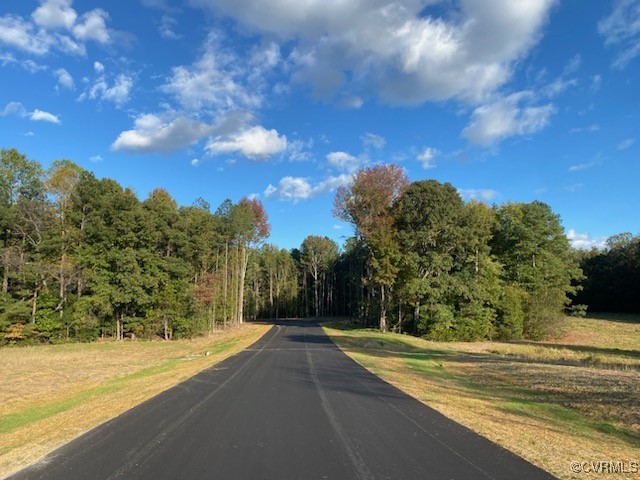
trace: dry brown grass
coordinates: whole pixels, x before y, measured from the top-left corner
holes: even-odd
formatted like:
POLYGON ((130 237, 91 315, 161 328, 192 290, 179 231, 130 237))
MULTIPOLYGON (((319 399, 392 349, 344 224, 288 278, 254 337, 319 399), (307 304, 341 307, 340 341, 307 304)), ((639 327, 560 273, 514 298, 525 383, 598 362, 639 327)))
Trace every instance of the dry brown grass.
POLYGON ((215 332, 211 336, 168 342, 113 342, 0 349, 0 399, 0 478, 7 476, 95 426, 117 415, 206 368, 242 350, 254 342, 268 330, 269 325, 245 324, 240 328, 215 332))
POLYGON ((402 335, 387 334, 335 325, 326 329, 342 349, 369 370, 435 409, 538 465, 560 478, 594 478, 599 475, 572 475, 570 461, 640 461, 640 323, 594 319, 567 319, 566 334, 552 342, 501 343, 497 342, 462 343, 439 343, 402 335))

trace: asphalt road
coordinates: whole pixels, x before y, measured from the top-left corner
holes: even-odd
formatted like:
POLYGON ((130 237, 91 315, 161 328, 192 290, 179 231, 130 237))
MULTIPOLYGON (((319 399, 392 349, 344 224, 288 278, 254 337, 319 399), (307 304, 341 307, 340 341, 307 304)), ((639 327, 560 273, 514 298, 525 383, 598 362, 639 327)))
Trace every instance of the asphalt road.
POLYGON ((279 321, 264 337, 251 347, 83 435, 10 479, 90 480, 95 479, 159 480, 166 479, 274 479, 407 479, 544 479, 553 478, 541 470, 427 407, 371 374, 340 351, 315 321, 279 321))

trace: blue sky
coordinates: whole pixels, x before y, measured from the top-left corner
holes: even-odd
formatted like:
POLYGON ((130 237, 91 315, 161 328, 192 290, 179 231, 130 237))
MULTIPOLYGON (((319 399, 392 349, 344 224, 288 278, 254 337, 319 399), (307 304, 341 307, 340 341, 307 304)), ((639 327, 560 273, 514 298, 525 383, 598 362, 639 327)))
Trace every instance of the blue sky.
POLYGON ((593 1, 513 0, 352 0, 135 0, 121 1, 25 0, 0 4, 0 148, 17 148, 45 165, 66 157, 102 176, 132 187, 143 200, 154 187, 166 187, 180 204, 188 205, 200 196, 216 207, 226 198, 254 196, 263 201, 272 223, 271 241, 287 248, 298 246, 307 234, 326 235, 340 241, 351 229, 331 216, 334 189, 348 182, 356 169, 377 163, 398 163, 414 181, 429 178, 451 182, 465 198, 493 202, 543 200, 559 214, 575 246, 601 245, 606 236, 625 231, 639 232, 640 130, 640 0, 593 1))

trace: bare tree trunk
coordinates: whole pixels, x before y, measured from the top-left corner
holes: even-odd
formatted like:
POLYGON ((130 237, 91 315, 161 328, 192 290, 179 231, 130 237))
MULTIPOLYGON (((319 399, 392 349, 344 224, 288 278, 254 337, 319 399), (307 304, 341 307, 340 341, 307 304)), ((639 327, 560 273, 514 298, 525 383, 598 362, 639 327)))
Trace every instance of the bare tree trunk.
POLYGON ((223 292, 224 297, 223 324, 224 328, 226 329, 228 317, 228 242, 225 242, 225 252, 224 275, 223 292))
POLYGON ((386 322, 386 304, 385 291, 385 287, 382 283, 380 286, 381 297, 380 306, 380 331, 384 333, 387 329, 386 322))
POLYGON ((303 275, 303 289, 304 293, 305 317, 309 317, 308 295, 307 276, 306 272, 304 272, 303 275))
POLYGON ((314 268, 314 272, 313 276, 314 280, 314 296, 315 316, 319 318, 319 308, 318 287, 318 269, 315 265, 314 268))
POLYGON ((273 278, 273 273, 271 267, 269 267, 269 291, 270 309, 269 314, 270 312, 270 317, 273 318, 274 316, 274 299, 273 278))
POLYGON ((414 318, 413 333, 415 336, 418 332, 418 326, 420 315, 420 303, 421 302, 417 301, 414 308, 414 318))
POLYGON ((35 320, 37 309, 38 289, 38 285, 34 288, 32 300, 33 302, 32 306, 31 319, 31 323, 35 325, 35 320))
POLYGON ((256 321, 258 316, 259 310, 259 282, 257 278, 256 278, 254 282, 254 318, 256 321))
POLYGON ((241 324, 244 322, 243 316, 244 298, 244 284, 248 262, 248 256, 247 247, 243 244, 241 251, 241 256, 240 258, 241 262, 238 281, 238 323, 241 324))

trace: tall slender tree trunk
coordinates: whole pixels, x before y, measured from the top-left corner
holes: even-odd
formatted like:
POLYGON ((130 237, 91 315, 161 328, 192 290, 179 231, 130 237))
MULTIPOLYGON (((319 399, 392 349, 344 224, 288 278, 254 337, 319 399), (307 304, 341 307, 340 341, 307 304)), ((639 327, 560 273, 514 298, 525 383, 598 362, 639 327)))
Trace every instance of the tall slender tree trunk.
POLYGON ((385 287, 382 283, 380 286, 381 299, 380 304, 380 331, 385 333, 387 328, 386 321, 386 302, 385 287))
POLYGON ((319 277, 318 272, 318 267, 314 266, 313 274, 314 284, 314 299, 315 317, 319 317, 319 305, 318 284, 319 277))
POLYGON ((309 317, 308 297, 307 276, 306 272, 303 272, 303 283, 304 305, 304 315, 305 317, 309 317))
POLYGON ((269 293, 270 309, 269 313, 271 318, 275 317, 274 316, 274 297, 273 278, 273 274, 272 269, 273 268, 269 267, 269 293))
POLYGON ((257 278, 254 281, 254 320, 257 320, 259 312, 259 282, 257 278))
POLYGON ((224 299, 223 306, 224 306, 223 313, 223 325, 226 330, 228 315, 228 242, 225 242, 225 255, 224 272, 223 293, 224 299))
POLYGON ((32 301, 31 324, 35 324, 37 309, 38 291, 39 287, 35 285, 33 293, 32 301))
POLYGON ((418 300, 415 304, 414 311, 414 317, 413 334, 417 336, 418 330, 418 325, 420 317, 420 303, 418 300))
POLYGON ((238 323, 241 324, 244 322, 243 314, 244 300, 244 285, 246 274, 247 267, 248 263, 248 254, 246 245, 243 245, 240 251, 240 258, 241 262, 238 281, 238 323))

